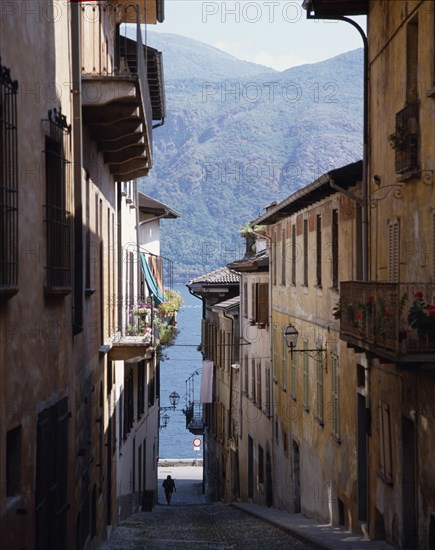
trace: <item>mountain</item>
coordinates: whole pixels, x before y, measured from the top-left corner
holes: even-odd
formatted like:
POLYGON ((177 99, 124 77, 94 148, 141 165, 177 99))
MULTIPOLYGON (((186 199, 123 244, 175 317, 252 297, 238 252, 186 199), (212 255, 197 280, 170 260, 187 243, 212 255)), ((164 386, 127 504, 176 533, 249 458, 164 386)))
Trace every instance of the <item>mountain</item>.
POLYGON ((238 229, 261 213, 265 205, 275 200, 281 200, 329 170, 358 160, 362 154, 363 53, 358 49, 322 62, 296 67, 280 72, 243 61, 202 43, 174 35, 148 33, 148 43, 164 52, 167 111, 166 124, 154 132, 154 166, 149 176, 140 181, 141 190, 178 210, 182 216, 177 220, 162 220, 162 254, 175 261, 175 278, 182 282, 243 256, 243 243, 238 229))

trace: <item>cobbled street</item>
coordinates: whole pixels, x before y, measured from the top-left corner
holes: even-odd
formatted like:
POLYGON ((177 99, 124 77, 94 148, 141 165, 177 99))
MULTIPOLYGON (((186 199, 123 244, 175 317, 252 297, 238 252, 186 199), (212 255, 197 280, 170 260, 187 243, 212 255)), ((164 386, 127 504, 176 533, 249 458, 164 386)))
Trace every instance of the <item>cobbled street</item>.
POLYGON ((312 548, 288 535, 284 532, 231 506, 219 503, 196 505, 157 505, 151 513, 143 512, 133 515, 114 531, 110 540, 103 546, 103 550, 130 550, 137 549, 173 550, 250 549, 257 550, 287 549, 308 550, 312 548))
POLYGON ((233 507, 222 503, 204 503, 202 493, 202 467, 183 466, 159 467, 159 504, 153 508, 153 512, 140 512, 131 516, 114 530, 109 541, 102 546, 102 550, 225 550, 229 549, 260 550, 284 549, 289 550, 309 550, 314 548, 290 536, 280 529, 272 526, 233 507), (161 483, 168 473, 175 479, 177 491, 174 495, 170 506, 166 505, 161 483))

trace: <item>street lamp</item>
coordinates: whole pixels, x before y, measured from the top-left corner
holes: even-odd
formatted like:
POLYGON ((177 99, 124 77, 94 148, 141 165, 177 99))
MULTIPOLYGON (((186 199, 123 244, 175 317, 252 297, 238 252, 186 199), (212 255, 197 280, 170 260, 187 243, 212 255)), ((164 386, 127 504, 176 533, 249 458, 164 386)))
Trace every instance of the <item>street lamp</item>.
POLYGON ((180 395, 175 391, 173 391, 169 396, 169 400, 171 404, 170 406, 163 407, 159 407, 159 410, 160 414, 165 411, 165 413, 161 418, 162 422, 159 429, 166 428, 170 418, 168 414, 166 414, 166 411, 171 410, 175 411, 176 407, 177 406, 180 399, 180 395))
POLYGON ((299 334, 295 326, 290 323, 290 324, 285 327, 283 334, 286 340, 286 345, 290 348, 291 356, 293 356, 293 352, 304 352, 308 353, 313 359, 315 357, 308 352, 321 352, 326 351, 326 348, 319 347, 315 349, 295 349, 297 342, 299 334))
POLYGON ((162 423, 160 426, 160 429, 166 428, 168 424, 170 419, 169 415, 165 413, 161 418, 163 422, 162 423))

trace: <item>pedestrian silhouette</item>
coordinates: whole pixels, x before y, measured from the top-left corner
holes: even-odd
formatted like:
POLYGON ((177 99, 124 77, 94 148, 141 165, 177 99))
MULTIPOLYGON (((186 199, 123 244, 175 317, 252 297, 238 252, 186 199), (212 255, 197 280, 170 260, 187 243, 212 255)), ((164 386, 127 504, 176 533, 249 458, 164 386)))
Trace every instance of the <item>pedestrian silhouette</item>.
POLYGON ((169 474, 166 479, 163 481, 162 486, 164 489, 167 502, 168 505, 170 505, 172 494, 174 491, 176 492, 175 482, 174 481, 169 474))

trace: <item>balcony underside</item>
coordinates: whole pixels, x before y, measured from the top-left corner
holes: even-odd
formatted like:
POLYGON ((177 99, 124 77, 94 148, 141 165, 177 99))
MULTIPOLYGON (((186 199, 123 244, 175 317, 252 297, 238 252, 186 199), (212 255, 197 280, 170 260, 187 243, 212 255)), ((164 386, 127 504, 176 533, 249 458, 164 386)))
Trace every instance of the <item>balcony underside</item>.
POLYGON ((432 351, 418 351, 418 350, 402 352, 384 347, 379 343, 369 343, 365 340, 340 332, 340 339, 346 342, 348 347, 350 347, 354 349, 356 353, 360 353, 364 352, 372 356, 372 358, 378 357, 382 363, 396 363, 404 365, 421 364, 431 365, 435 369, 435 349, 432 351))
POLYGON ((140 336, 125 336, 114 342, 109 352, 109 360, 116 361, 116 360, 131 361, 130 362, 143 360, 144 358, 151 357, 154 350, 151 345, 151 339, 140 336))
POLYGON ((98 76, 84 75, 82 80, 83 112, 84 123, 90 130, 91 139, 97 142, 99 151, 104 154, 104 160, 117 181, 125 181, 146 175, 151 167, 150 158, 150 143, 139 81, 136 77, 98 76))
POLYGON ((368 0, 305 0, 305 4, 315 16, 321 18, 328 18, 336 16, 368 15, 368 0))

